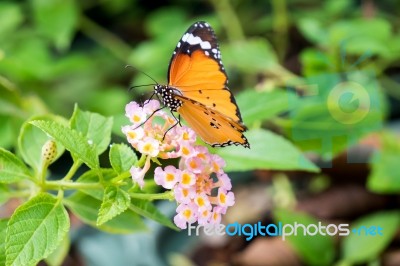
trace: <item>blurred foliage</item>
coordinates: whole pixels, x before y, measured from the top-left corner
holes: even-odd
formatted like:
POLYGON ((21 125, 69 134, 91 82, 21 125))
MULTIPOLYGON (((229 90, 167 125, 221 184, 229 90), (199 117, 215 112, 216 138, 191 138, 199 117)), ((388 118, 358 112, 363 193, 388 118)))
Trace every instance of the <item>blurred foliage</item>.
MULTIPOLYGON (((45 134, 26 121, 45 117, 60 123, 66 123, 65 117, 69 117, 75 103, 86 109, 114 118, 113 133, 121 136, 120 127, 124 122, 124 105, 132 99, 146 99, 153 87, 138 87, 129 92, 129 86, 154 83, 149 78, 133 68, 124 68, 127 63, 148 74, 160 83, 165 83, 169 59, 178 40, 189 25, 196 20, 207 20, 216 31, 232 89, 242 110, 244 121, 252 131, 248 138, 256 143, 253 151, 235 153, 235 148, 218 151, 227 158, 232 171, 266 167, 279 168, 279 163, 292 160, 290 167, 315 170, 313 165, 305 165, 299 158, 304 156, 299 150, 314 152, 328 160, 344 151, 369 133, 381 130, 390 119, 398 119, 400 112, 400 33, 400 2, 393 0, 380 1, 314 0, 261 1, 226 0, 194 1, 173 0, 164 2, 119 0, 115 1, 33 0, 29 1, 1 1, 0 7, 0 147, 15 149, 34 170, 38 168, 37 152, 45 140, 45 134), (357 82, 365 88, 371 101, 368 116, 358 124, 337 123, 329 111, 329 93, 336 85, 347 81, 357 82), (262 128, 273 129, 285 135, 294 145, 262 128), (297 161, 286 155, 285 151, 298 153, 297 161), (260 160, 243 163, 250 155, 260 160), (18 136, 20 131, 26 137, 23 142, 18 136), (268 156, 261 156, 268 149, 268 156)), ((391 131, 378 135, 383 147, 372 158, 368 189, 380 193, 399 193, 400 176, 396 170, 400 155, 398 139, 391 131)), ((351 262, 373 261, 387 245, 393 234, 389 234, 373 249, 354 258, 353 249, 364 250, 362 239, 347 238, 343 246, 342 258, 351 262)), ((326 254, 318 258, 313 257, 321 247, 312 248, 313 242, 305 252, 309 239, 296 238, 292 243, 303 259, 312 264, 327 264, 334 259, 330 240, 325 241, 326 254)), ((100 205, 99 195, 75 194, 69 198, 70 207, 94 224, 96 219, 85 213, 82 198, 94 209, 100 205)), ((381 213, 373 217, 360 218, 396 227, 400 223, 393 213, 381 213)), ((337 107, 349 112, 358 106, 352 95, 343 95, 337 107)), ((7 200, 7 187, 0 184, 0 202, 7 200)), ((296 214, 281 212, 282 219, 293 220, 296 214)), ((127 225, 121 224, 121 232, 127 225)))

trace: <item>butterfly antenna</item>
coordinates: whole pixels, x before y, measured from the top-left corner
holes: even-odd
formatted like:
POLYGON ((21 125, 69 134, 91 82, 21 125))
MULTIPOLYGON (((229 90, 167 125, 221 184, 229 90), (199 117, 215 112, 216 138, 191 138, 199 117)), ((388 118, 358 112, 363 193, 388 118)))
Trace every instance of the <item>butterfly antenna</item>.
MULTIPOLYGON (((156 80, 146 73, 142 71, 137 68, 130 65, 126 65, 125 68, 131 67, 132 68, 141 73, 145 75, 155 82, 155 84, 149 84, 152 85, 159 85, 159 84, 156 80)), ((143 86, 145 86, 144 84, 143 86)))

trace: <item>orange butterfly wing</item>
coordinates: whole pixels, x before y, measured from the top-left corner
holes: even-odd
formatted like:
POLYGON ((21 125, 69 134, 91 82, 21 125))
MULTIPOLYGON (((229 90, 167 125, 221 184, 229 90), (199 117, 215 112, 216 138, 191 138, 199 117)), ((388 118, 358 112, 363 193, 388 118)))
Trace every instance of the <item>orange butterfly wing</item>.
POLYGON ((234 98, 227 86, 228 81, 222 61, 216 37, 210 26, 204 22, 197 22, 190 27, 179 42, 171 59, 169 70, 168 82, 169 86, 178 89, 183 96, 201 103, 207 107, 218 111, 222 114, 239 123, 242 123, 241 114, 234 98))
POLYGON ((182 106, 178 107, 178 112, 195 132, 207 143, 214 147, 222 147, 234 144, 235 145, 242 145, 248 148, 250 147, 246 137, 241 133, 245 131, 245 127, 241 124, 234 121, 217 111, 213 110, 198 102, 182 96, 176 96, 176 98, 182 102, 182 106))
POLYGON ((196 22, 188 29, 179 42, 174 52, 169 65, 168 76, 168 86, 156 85, 155 90, 158 96, 162 97, 163 103, 173 111, 177 111, 199 136, 207 143, 213 146, 242 145, 247 148, 251 147, 243 133, 246 129, 242 122, 241 114, 234 98, 227 86, 228 80, 222 63, 219 49, 216 37, 210 26, 205 22, 196 22))

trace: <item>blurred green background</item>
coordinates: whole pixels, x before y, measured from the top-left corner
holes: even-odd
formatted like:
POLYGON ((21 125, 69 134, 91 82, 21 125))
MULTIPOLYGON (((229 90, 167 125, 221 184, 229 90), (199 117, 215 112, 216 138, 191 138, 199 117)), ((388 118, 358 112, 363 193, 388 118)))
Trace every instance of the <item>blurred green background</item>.
MULTIPOLYGON (((352 222, 358 219, 376 219, 377 223, 388 221, 392 229, 381 242, 362 238, 351 240, 298 238, 284 243, 269 239, 256 239, 249 243, 240 238, 226 239, 187 237, 185 232, 175 233, 150 222, 152 232, 121 236, 110 236, 75 222, 72 233, 72 247, 64 265, 351 265, 356 264, 381 265, 400 265, 399 210, 400 178, 397 165, 400 160, 399 134, 400 128, 400 2, 395 0, 376 1, 316 0, 270 0, 148 1, 130 0, 98 1, 54 0, 4 1, 0 1, 0 146, 12 150, 16 147, 17 136, 23 122, 31 116, 49 113, 70 117, 76 102, 83 109, 114 117, 114 140, 121 140, 120 127, 125 123, 124 106, 131 100, 144 101, 152 92, 152 86, 128 89, 132 86, 153 83, 150 79, 132 68, 124 68, 128 64, 150 75, 161 84, 166 84, 168 65, 172 52, 185 30, 195 21, 204 20, 211 24, 219 39, 223 61, 230 80, 230 87, 236 96, 248 128, 266 128, 283 135, 323 168, 321 174, 306 174, 302 172, 281 172, 264 170, 233 173, 236 206, 226 218, 226 222, 249 222, 300 219, 295 212, 271 214, 271 210, 277 207, 301 210, 319 220, 352 222), (307 97, 317 87, 327 92, 342 80, 355 80, 366 88, 372 101, 370 116, 355 127, 337 128, 338 122, 332 123, 324 107, 326 98, 315 100, 307 97), (328 135, 332 142, 320 141, 328 135), (349 163, 348 158, 354 158, 358 163, 349 163)), ((158 206, 171 216, 174 212, 174 205, 163 202, 158 206)), ((342 98, 348 112, 353 108, 354 100, 342 98)), ((61 168, 66 159, 56 166, 61 168)))

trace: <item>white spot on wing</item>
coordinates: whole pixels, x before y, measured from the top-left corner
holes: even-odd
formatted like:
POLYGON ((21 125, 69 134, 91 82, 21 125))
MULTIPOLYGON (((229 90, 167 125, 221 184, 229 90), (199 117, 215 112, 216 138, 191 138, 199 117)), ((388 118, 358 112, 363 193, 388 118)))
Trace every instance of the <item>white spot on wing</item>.
POLYGON ((200 47, 203 49, 211 49, 211 45, 208 41, 204 41, 199 37, 192 35, 194 34, 184 33, 186 34, 182 37, 182 41, 184 41, 190 44, 191 45, 195 45, 200 44, 200 47))

